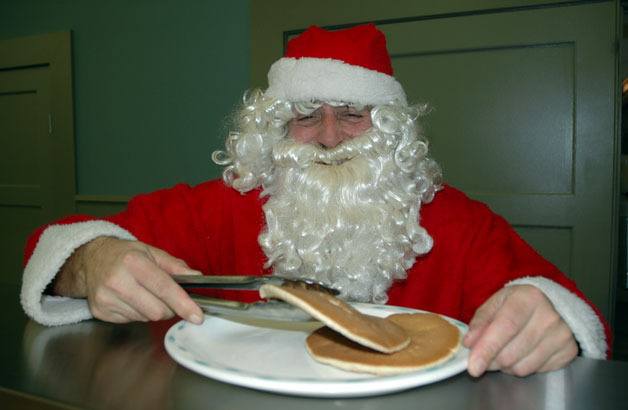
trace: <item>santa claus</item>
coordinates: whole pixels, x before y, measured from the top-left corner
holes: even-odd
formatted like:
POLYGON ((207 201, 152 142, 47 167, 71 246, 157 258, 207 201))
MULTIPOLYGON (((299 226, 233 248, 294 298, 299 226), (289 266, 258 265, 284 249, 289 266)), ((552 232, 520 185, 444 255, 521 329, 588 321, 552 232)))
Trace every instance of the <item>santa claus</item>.
MULTIPOLYGON (((316 279, 334 285, 347 300, 400 305, 429 310, 471 323, 463 343, 471 348, 468 371, 475 376, 493 368, 519 375, 556 369, 570 362, 580 350, 585 356, 603 358, 608 353, 609 330, 598 311, 566 276, 527 245, 502 218, 443 182, 441 169, 428 155, 428 144, 417 123, 426 107, 409 105, 401 85, 395 79, 383 34, 370 24, 337 31, 312 27, 289 42, 285 55, 270 67, 268 90, 247 92, 224 151, 214 153, 214 161, 225 166, 223 181, 210 181, 194 187, 182 185, 134 198, 124 212, 102 219, 76 215, 43 227, 29 238, 21 299, 26 313, 43 324, 51 325, 74 322, 92 317, 115 322, 159 320, 176 315, 200 324, 203 313, 169 275, 174 274, 275 274, 316 279)), ((227 291, 221 296, 236 297, 227 291)))

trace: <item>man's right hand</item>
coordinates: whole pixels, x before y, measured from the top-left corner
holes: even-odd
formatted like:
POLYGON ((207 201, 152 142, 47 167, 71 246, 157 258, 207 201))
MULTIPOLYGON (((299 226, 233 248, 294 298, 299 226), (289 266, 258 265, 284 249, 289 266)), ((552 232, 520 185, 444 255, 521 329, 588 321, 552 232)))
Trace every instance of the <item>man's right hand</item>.
POLYGON ((200 324, 203 320, 203 314, 200 308, 172 278, 171 274, 202 274, 197 271, 191 270, 183 260, 176 258, 161 250, 138 241, 131 241, 108 237, 99 237, 78 248, 66 262, 55 279, 54 292, 59 295, 80 298, 87 298, 90 310, 95 318, 110 322, 121 323, 133 321, 154 321, 167 319, 177 315, 193 323, 200 324))

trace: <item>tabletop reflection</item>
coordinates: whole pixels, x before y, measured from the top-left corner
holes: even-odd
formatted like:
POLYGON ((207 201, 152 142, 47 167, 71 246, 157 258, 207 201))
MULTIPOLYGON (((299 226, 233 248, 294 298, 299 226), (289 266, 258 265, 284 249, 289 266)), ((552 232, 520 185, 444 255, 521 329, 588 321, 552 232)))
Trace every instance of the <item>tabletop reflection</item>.
POLYGON ((159 331, 144 325, 118 325, 112 330, 111 325, 93 321, 89 321, 70 326, 44 327, 31 321, 26 324, 23 340, 30 377, 44 395, 63 397, 64 401, 82 403, 87 402, 98 408, 163 408, 171 399, 170 383, 178 365, 166 355, 161 343, 147 343, 147 340, 159 338, 159 331))

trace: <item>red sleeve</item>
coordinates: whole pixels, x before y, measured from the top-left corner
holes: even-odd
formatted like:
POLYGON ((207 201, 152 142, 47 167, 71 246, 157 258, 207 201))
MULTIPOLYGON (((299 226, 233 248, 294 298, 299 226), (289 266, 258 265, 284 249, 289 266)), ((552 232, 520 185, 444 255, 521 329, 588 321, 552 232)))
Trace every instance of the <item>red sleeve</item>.
MULTIPOLYGON (((147 194, 138 195, 131 200, 125 210, 117 214, 100 219, 113 223, 124 229, 141 241, 164 250, 174 256, 183 259, 193 268, 209 273, 214 271, 229 268, 219 266, 226 264, 231 265, 235 264, 227 254, 240 239, 233 231, 246 232, 247 245, 250 237, 255 238, 261 227, 261 219, 255 214, 248 222, 246 214, 250 214, 250 208, 260 210, 258 192, 253 192, 244 196, 225 185, 222 181, 214 180, 193 187, 183 184, 147 194), (243 223, 247 225, 242 229, 243 223)), ((24 265, 28 262, 44 230, 52 225, 62 225, 99 219, 89 216, 83 215, 72 215, 39 228, 28 238, 24 256, 24 265)))
POLYGON ((476 309, 493 294, 509 282, 523 277, 544 277, 560 285, 574 294, 592 308, 595 314, 603 325, 608 344, 610 348, 612 333, 610 327, 598 308, 591 302, 577 286, 575 282, 569 278, 554 265, 544 258, 522 239, 505 219, 491 211, 488 206, 477 201, 467 200, 467 217, 458 221, 469 236, 465 254, 461 256, 466 262, 465 271, 463 275, 464 317, 472 317, 476 309))

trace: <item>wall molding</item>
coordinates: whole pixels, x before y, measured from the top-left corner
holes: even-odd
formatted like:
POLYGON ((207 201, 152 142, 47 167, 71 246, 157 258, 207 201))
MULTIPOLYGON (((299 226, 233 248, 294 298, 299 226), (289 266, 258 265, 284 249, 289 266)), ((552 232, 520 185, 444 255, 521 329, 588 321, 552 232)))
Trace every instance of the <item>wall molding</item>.
POLYGON ((131 196, 117 195, 94 195, 77 194, 75 197, 75 203, 102 203, 121 204, 128 203, 132 197, 131 196))

